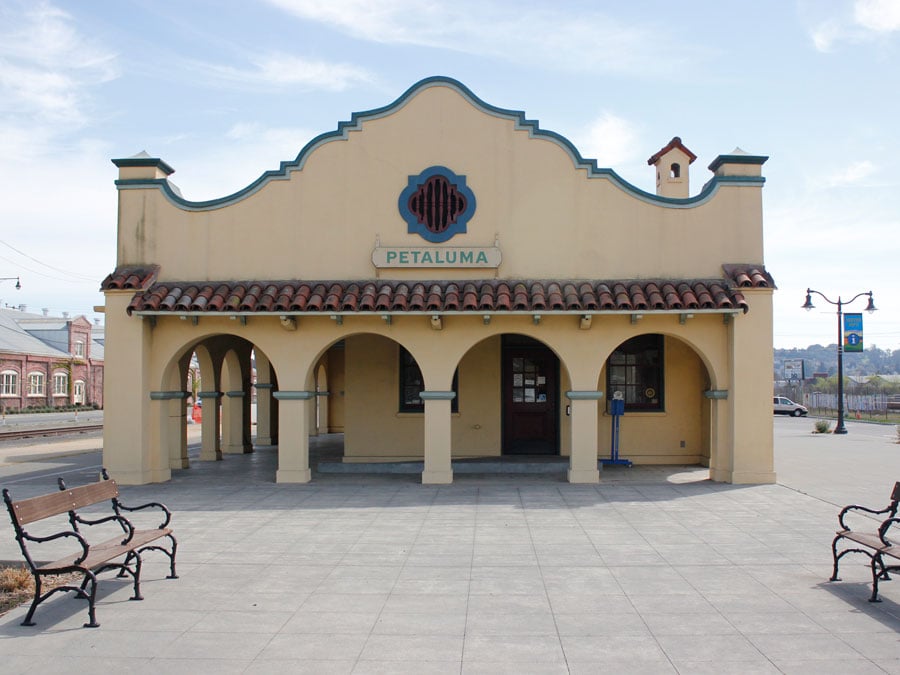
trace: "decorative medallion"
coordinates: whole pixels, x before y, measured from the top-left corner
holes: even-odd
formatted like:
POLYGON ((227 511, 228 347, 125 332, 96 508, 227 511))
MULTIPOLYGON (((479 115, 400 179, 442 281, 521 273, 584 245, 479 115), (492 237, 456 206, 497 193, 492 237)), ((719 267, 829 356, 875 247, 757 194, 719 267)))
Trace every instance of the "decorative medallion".
POLYGON ((466 177, 457 175, 448 168, 441 166, 432 166, 416 176, 409 176, 408 185, 402 192, 399 198, 398 205, 401 215, 408 224, 408 232, 418 234, 429 242, 436 243, 445 242, 457 234, 466 232, 466 224, 474 213, 476 206, 475 194, 466 186, 466 177))

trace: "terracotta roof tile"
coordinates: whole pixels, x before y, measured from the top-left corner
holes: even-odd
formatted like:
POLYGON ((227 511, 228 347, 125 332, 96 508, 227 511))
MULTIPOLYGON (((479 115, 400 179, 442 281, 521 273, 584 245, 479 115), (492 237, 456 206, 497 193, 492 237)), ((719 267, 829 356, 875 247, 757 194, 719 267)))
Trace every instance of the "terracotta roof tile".
POLYGON ((275 312, 331 313, 336 312, 523 312, 739 310, 747 311, 748 304, 741 290, 745 288, 775 288, 771 277, 761 265, 724 265, 725 277, 720 279, 690 280, 617 280, 613 281, 565 280, 483 280, 459 282, 449 281, 281 281, 153 282, 159 271, 154 268, 123 268, 110 275, 104 283, 104 290, 136 289, 136 293, 129 304, 128 312, 202 312, 206 313, 275 312))

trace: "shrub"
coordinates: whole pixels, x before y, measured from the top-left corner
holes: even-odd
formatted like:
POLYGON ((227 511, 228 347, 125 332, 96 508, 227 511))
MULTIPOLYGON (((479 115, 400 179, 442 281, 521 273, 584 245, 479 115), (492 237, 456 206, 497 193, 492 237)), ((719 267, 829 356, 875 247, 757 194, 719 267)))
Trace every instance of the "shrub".
POLYGON ((31 573, 24 567, 11 567, 0 570, 0 592, 11 593, 24 590, 31 590, 33 586, 33 578, 31 573))
POLYGON ((830 433, 830 422, 827 420, 816 420, 814 428, 814 433, 830 433))

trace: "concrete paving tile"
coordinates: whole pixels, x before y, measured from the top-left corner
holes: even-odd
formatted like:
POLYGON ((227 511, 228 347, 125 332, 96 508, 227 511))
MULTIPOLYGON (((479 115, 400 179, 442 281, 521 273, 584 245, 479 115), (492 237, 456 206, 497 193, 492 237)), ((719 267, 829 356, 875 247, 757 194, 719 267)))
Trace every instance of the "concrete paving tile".
POLYGON ((299 607, 305 612, 344 612, 355 611, 368 612, 377 611, 384 607, 388 597, 388 593, 354 593, 350 594, 338 593, 311 593, 299 607))
POLYGON ((301 610, 296 613, 283 624, 279 632, 284 633, 323 634, 339 633, 368 635, 373 629, 379 617, 380 610, 358 611, 307 611, 301 610))
POLYGON ((161 654, 171 654, 173 647, 185 633, 180 631, 104 631, 102 626, 98 629, 85 629, 79 632, 78 638, 68 642, 63 653, 75 656, 86 656, 126 654, 131 657, 151 658, 161 654))
POLYGON ((467 596, 441 593, 437 594, 407 594, 397 590, 390 595, 384 605, 384 611, 422 613, 462 612, 466 611, 468 601, 467 596))
POLYGON ((690 636, 707 634, 712 635, 737 635, 738 631, 730 621, 713 610, 707 612, 681 613, 642 611, 640 615, 651 633, 658 636, 666 635, 670 636, 685 635, 690 636))
POLYGON ((494 661, 477 661, 465 660, 462 666, 461 675, 568 675, 569 671, 566 663, 527 663, 523 662, 501 663, 494 661))
POLYGON ((857 633, 840 635, 840 639, 854 649, 872 659, 886 660, 891 659, 900 659, 900 634, 889 632, 863 634, 857 633))
POLYGON ((392 662, 404 662, 411 663, 426 661, 461 661, 463 648, 463 635, 385 635, 377 634, 369 637, 359 657, 360 662, 367 661, 392 662))
POLYGON ((778 634, 785 635, 827 633, 826 629, 804 613, 796 611, 790 612, 730 613, 728 619, 731 624, 744 635, 765 634, 778 634))
MULTIPOLYGON (((775 663, 780 659, 789 660, 805 660, 809 661, 828 660, 855 659, 861 656, 859 652, 842 640, 828 634, 802 635, 793 634, 789 635, 748 635, 747 638, 763 653, 775 663)), ((896 635, 894 644, 896 649, 896 635)))
POLYGON ((884 613, 868 613, 850 608, 837 612, 818 612, 812 615, 815 622, 829 632, 843 636, 848 633, 875 633, 879 632, 900 633, 900 618, 884 613))
POLYGON ((629 598, 622 593, 566 592, 548 591, 548 598, 553 612, 571 614, 601 612, 624 612, 633 611, 634 606, 629 598))
POLYGON ((212 633, 237 633, 242 632, 271 634, 279 631, 294 614, 290 611, 216 611, 206 613, 201 620, 195 623, 187 632, 212 633))
POLYGON ((787 675, 808 675, 812 673, 819 675, 846 675, 850 672, 854 675, 884 675, 884 673, 896 673, 900 670, 892 670, 861 656, 859 658, 853 659, 808 660, 794 659, 787 660, 781 659, 774 660, 774 664, 780 673, 787 675))
POLYGON ((479 595, 471 595, 468 600, 468 613, 505 613, 550 612, 550 607, 548 599, 542 589, 536 588, 532 594, 479 595))
MULTIPOLYGON (((677 670, 678 674, 703 675, 775 675, 783 672, 763 656, 753 660, 729 661, 678 661, 677 670)), ((805 675, 814 672, 818 674, 818 670, 805 671, 805 675)))
POLYGON ((353 675, 459 675, 459 671, 462 664, 459 660, 453 661, 443 661, 429 660, 427 661, 413 661, 409 662, 391 661, 361 661, 353 668, 353 675))
POLYGON ((729 661, 750 662, 756 661, 766 654, 755 646, 749 639, 739 635, 709 635, 696 634, 692 635, 657 635, 656 638, 660 646, 676 667, 680 668, 682 663, 702 661, 715 662, 725 662, 729 661))
POLYGON ((599 640, 587 639, 582 637, 562 636, 561 641, 567 661, 576 662, 620 663, 629 662, 635 665, 642 664, 656 664, 668 662, 666 655, 655 641, 640 635, 610 635, 599 640))
POLYGON ((356 664, 356 660, 314 660, 302 658, 286 659, 269 659, 257 658, 241 672, 245 675, 272 675, 272 673, 291 673, 291 675, 351 675, 356 664))
POLYGON ((385 635, 430 635, 463 636, 466 632, 467 623, 465 612, 447 613, 428 613, 383 611, 372 629, 372 634, 385 635))
POLYGON ((565 613, 556 612, 554 616, 558 633, 563 637, 587 636, 604 638, 611 635, 625 635, 651 637, 650 630, 642 617, 634 611, 626 612, 611 612, 602 610, 595 612, 565 613))
POLYGON ((537 636, 553 635, 556 631, 555 622, 552 614, 548 612, 498 612, 470 611, 467 615, 465 621, 465 637, 476 636, 496 636, 500 635, 537 636))
POLYGON ((565 659, 559 639, 548 635, 479 635, 465 638, 463 657, 465 663, 474 662, 490 662, 507 664, 514 663, 534 664, 539 663, 563 664, 565 659))
POLYGON ((737 613, 752 613, 757 614, 762 613, 791 612, 796 611, 794 607, 774 593, 768 591, 750 594, 738 593, 709 593, 703 594, 707 601, 727 617, 737 613))
POLYGON ((282 633, 274 636, 256 655, 256 660, 261 661, 295 659, 345 662, 349 660, 357 661, 368 636, 360 634, 351 634, 337 633, 310 635, 282 633))
POLYGON ((567 660, 568 668, 567 672, 571 675, 595 675, 599 673, 626 673, 630 675, 665 675, 669 673, 674 674, 678 672, 665 656, 651 661, 636 663, 630 659, 608 659, 597 661, 579 661, 567 660))

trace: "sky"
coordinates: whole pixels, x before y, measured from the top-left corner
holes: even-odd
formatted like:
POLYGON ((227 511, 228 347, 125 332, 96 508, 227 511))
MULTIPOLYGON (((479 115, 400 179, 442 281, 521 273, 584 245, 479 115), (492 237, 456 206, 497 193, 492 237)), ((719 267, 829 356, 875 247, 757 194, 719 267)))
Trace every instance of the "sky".
MULTIPOLYGON (((93 308, 104 303, 98 284, 115 268, 117 171, 109 160, 145 151, 176 169, 171 179, 190 200, 228 196, 297 154, 308 141, 358 112, 388 105, 422 78, 438 75, 456 78, 488 104, 521 111, 641 189, 655 192, 654 171, 646 160, 676 135, 699 157, 691 168, 691 195, 709 179, 708 163, 736 148, 771 158, 764 164, 765 265, 775 279, 774 346, 779 349, 837 342, 836 308, 814 295, 815 310, 801 310, 809 286, 836 302, 872 290, 878 311, 865 317, 865 345, 900 350, 900 235, 900 0, 719 0, 616 2, 601 0, 453 0, 70 0, 66 1, 0 0, 0 276, 21 279, 0 281, 0 305, 103 319, 93 308)), ((844 311, 863 311, 866 298, 859 298, 844 311)))

